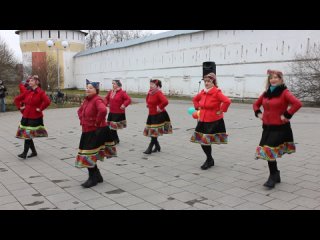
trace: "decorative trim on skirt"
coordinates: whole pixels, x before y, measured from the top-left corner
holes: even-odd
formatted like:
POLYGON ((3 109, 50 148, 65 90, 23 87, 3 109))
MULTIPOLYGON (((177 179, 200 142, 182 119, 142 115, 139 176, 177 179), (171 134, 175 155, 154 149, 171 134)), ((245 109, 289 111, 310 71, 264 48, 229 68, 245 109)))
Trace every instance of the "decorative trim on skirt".
POLYGON ((97 160, 104 161, 104 158, 111 158, 117 156, 117 149, 116 151, 115 143, 112 139, 109 127, 108 126, 103 128, 99 128, 95 131, 82 133, 80 141, 78 154, 76 158, 75 166, 81 168, 85 167, 88 168, 93 168, 96 164, 97 160))
POLYGON ((270 161, 274 161, 278 158, 282 157, 285 153, 290 154, 295 152, 296 150, 295 144, 292 142, 285 142, 285 143, 278 146, 278 147, 261 146, 257 146, 255 155, 256 159, 262 159, 270 161))
POLYGON ((22 118, 20 124, 16 133, 16 138, 23 139, 29 139, 43 137, 48 137, 48 134, 44 126, 43 122, 43 118, 34 119, 22 118))
POLYGON ((148 115, 147 122, 143 132, 143 135, 149 137, 158 137, 163 135, 164 134, 172 134, 172 127, 169 115, 167 115, 169 114, 165 111, 155 115, 148 115))
POLYGON ((203 122, 199 121, 195 129, 195 131, 191 137, 190 141, 196 143, 198 143, 202 145, 221 144, 227 144, 228 142, 228 135, 226 132, 225 124, 223 118, 213 122, 203 122))
POLYGON ((290 122, 282 125, 263 125, 263 130, 261 139, 259 145, 256 149, 255 156, 256 159, 261 159, 270 161, 274 161, 278 158, 287 153, 288 154, 295 153, 296 149, 294 142, 293 135, 291 127, 290 122))
POLYGON ((110 129, 115 130, 122 129, 127 127, 127 123, 125 113, 110 113, 108 114, 107 123, 110 128, 110 129))

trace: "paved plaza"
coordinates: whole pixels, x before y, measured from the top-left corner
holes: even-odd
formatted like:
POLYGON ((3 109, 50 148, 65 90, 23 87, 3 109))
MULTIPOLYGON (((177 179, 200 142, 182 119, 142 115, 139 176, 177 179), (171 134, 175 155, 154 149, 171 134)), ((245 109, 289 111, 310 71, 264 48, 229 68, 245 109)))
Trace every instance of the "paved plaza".
POLYGON ((172 210, 219 210, 224 209, 229 210, 279 210, 320 209, 320 109, 303 107, 293 117, 291 121, 297 152, 291 155, 285 155, 277 162, 281 174, 282 182, 273 189, 269 190, 262 186, 269 176, 267 161, 254 159, 255 149, 260 140, 262 129, 260 120, 254 117, 251 104, 241 104, 233 103, 225 115, 225 122, 229 136, 229 143, 225 145, 213 145, 213 156, 215 160, 215 166, 206 171, 199 169, 205 159, 205 155, 199 145, 189 141, 197 122, 187 113, 187 109, 192 106, 191 101, 172 100, 167 108, 173 127, 173 134, 159 137, 162 152, 149 155, 142 154, 151 140, 142 135, 147 115, 147 109, 143 99, 134 99, 135 103, 127 108, 128 129, 118 131, 121 142, 117 147, 118 156, 98 163, 104 182, 87 190, 80 186, 88 177, 87 170, 74 167, 75 159, 81 134, 81 129, 77 115, 77 108, 46 110, 44 120, 49 137, 34 140, 38 153, 37 157, 24 160, 16 156, 23 151, 23 141, 14 137, 21 117, 20 112, 0 113, 0 209, 29 210, 45 209, 106 210, 172 210))

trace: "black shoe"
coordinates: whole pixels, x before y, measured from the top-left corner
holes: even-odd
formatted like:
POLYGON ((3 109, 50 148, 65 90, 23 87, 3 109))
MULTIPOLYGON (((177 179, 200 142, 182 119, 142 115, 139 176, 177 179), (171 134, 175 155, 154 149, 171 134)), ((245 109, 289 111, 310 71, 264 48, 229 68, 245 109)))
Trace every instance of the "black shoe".
POLYGON ((89 188, 93 186, 96 186, 98 182, 97 179, 97 175, 96 177, 95 170, 93 169, 88 169, 89 173, 89 177, 87 181, 80 185, 85 188, 89 188))
POLYGON ((206 170, 213 166, 214 166, 214 159, 207 159, 203 165, 201 167, 202 170, 206 170))
POLYGON ((28 159, 29 158, 37 156, 37 155, 36 151, 35 154, 33 151, 32 153, 28 155, 28 159))
POLYGON ((268 179, 264 184, 263 186, 270 188, 274 188, 276 183, 280 183, 281 181, 280 175, 280 171, 279 170, 274 174, 270 174, 268 179))
POLYGON ((267 181, 265 182, 263 186, 270 188, 274 188, 275 187, 275 183, 276 183, 272 175, 269 175, 269 177, 267 181))
POLYGON ((96 170, 96 174, 97 182, 99 183, 103 182, 103 178, 98 168, 96 170))
POLYGON ((275 175, 275 177, 274 175, 275 181, 276 183, 280 183, 281 181, 280 175, 280 171, 278 170, 275 175))
POLYGON ((27 153, 23 153, 25 152, 22 153, 17 156, 24 159, 28 158, 27 157, 27 153))
POLYGON ((153 152, 158 152, 156 151, 160 152, 161 148, 158 142, 157 144, 156 142, 155 147, 152 151, 153 152))
POLYGON ((143 153, 147 154, 151 154, 152 153, 152 149, 154 144, 152 143, 150 143, 148 147, 143 153))

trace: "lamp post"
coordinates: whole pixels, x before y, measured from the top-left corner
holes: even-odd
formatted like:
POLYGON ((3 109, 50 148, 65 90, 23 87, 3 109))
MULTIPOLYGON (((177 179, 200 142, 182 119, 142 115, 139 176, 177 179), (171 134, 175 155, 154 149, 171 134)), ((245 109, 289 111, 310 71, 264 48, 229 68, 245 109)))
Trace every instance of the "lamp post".
MULTIPOLYGON (((49 48, 53 47, 54 45, 56 50, 57 56, 57 65, 58 81, 58 91, 60 88, 60 76, 59 59, 59 48, 56 46, 54 41, 50 39, 46 42, 46 43, 49 48)), ((65 48, 67 48, 69 45, 69 43, 65 40, 61 42, 61 45, 65 48)))

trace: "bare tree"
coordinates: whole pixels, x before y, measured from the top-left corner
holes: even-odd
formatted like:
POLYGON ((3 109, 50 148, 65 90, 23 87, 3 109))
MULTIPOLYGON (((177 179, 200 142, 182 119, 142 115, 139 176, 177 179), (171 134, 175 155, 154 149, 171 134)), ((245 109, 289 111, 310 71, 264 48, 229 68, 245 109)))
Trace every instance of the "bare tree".
POLYGON ((14 57, 14 53, 13 52, 8 46, 6 42, 0 38, 0 79, 6 81, 11 82, 15 82, 16 80, 17 71, 16 70, 16 66, 18 63, 17 59, 14 57))
POLYGON ((46 60, 46 66, 47 66, 46 70, 47 82, 48 88, 52 91, 57 88, 58 84, 57 85, 58 80, 57 65, 56 59, 49 55, 47 55, 46 60))
POLYGON ((298 97, 305 100, 310 100, 320 104, 320 45, 311 51, 307 51, 307 53, 303 55, 296 55, 295 60, 291 65, 292 73, 293 73, 292 78, 290 82, 290 87, 293 93, 298 97))
POLYGON ((86 37, 86 45, 88 49, 96 47, 110 44, 120 42, 127 41, 127 40, 139 38, 152 35, 151 32, 147 31, 139 30, 89 30, 89 32, 87 36, 86 37))

